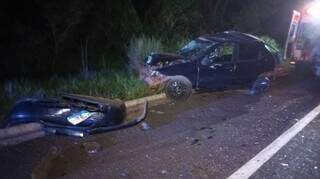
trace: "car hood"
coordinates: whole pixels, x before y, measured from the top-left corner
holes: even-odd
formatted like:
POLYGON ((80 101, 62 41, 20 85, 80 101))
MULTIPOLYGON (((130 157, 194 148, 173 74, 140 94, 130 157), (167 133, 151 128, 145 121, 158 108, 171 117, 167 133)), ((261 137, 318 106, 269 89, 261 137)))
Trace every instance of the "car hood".
POLYGON ((154 66, 160 63, 169 63, 176 60, 182 60, 187 58, 179 54, 171 53, 151 53, 145 60, 146 65, 153 66, 154 66))

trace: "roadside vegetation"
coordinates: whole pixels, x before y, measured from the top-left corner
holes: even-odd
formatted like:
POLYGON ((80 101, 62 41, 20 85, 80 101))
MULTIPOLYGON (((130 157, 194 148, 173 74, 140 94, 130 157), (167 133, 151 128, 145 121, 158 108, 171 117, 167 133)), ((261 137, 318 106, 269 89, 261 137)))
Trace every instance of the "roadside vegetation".
MULTIPOLYGON (((8 45, 1 63, 3 67, 0 72, 0 115, 5 114, 15 101, 27 97, 49 97, 56 96, 62 93, 75 93, 128 100, 156 93, 159 91, 151 91, 139 78, 144 59, 152 52, 166 52, 173 53, 182 48, 187 42, 201 34, 210 34, 230 29, 256 34, 267 34, 281 40, 283 30, 273 28, 270 32, 265 27, 269 23, 268 19, 278 17, 281 12, 281 8, 270 15, 269 11, 282 4, 286 7, 286 3, 271 0, 268 4, 250 1, 233 3, 220 0, 215 2, 207 0, 200 1, 192 0, 148 1, 147 5, 141 10, 138 4, 134 1, 119 0, 115 2, 82 0, 76 1, 69 0, 56 2, 38 1, 21 3, 22 11, 30 12, 34 8, 39 9, 25 18, 8 14, 8 18, 14 16, 16 21, 12 27, 13 31, 6 35, 7 31, 2 32, 3 36, 7 36, 13 44, 20 44, 16 46, 8 45), (248 19, 252 18, 251 14, 246 14, 248 7, 262 7, 256 11, 269 13, 261 13, 252 20, 245 20, 251 23, 243 23, 243 19, 248 19), (240 11, 235 11, 231 9, 243 9, 240 11)), ((271 44, 275 44, 274 40, 267 39, 271 44)))
POLYGON ((4 41, 10 42, 3 46, 1 59, 0 82, 0 120, 16 100, 28 97, 47 97, 56 96, 62 93, 76 93, 128 100, 156 93, 159 91, 151 91, 139 78, 139 74, 146 56, 152 52, 175 52, 183 46, 190 40, 202 34, 210 34, 232 29, 252 34, 266 34, 272 37, 277 41, 260 35, 272 48, 280 49, 276 42, 284 43, 288 28, 286 24, 291 20, 292 7, 288 8, 288 3, 283 1, 271 0, 254 1, 246 0, 233 2, 226 0, 206 0, 136 1, 120 0, 116 1, 94 0, 82 0, 46 1, 36 0, 34 1, 23 1, 19 3, 3 3, 3 19, 12 19, 7 28, 0 29, 4 41), (19 15, 9 9, 19 9, 19 15))
POLYGON ((67 77, 53 77, 45 81, 34 81, 26 79, 12 80, 5 83, 1 91, 1 104, 3 111, 1 112, 7 112, 11 105, 17 100, 24 98, 34 97, 38 98, 45 97, 53 97, 63 93, 72 93, 104 97, 113 99, 118 98, 116 99, 128 100, 145 96, 150 94, 151 92, 148 88, 143 82, 138 79, 136 75, 123 71, 110 71, 102 70, 97 72, 92 72, 87 76, 79 75, 67 77))
POLYGON ((276 40, 266 35, 263 35, 258 37, 262 40, 268 45, 273 48, 273 50, 280 52, 282 51, 282 49, 279 44, 276 40))
MULTIPOLYGON (((151 91, 145 83, 139 79, 139 72, 143 66, 143 61, 147 55, 153 52, 175 52, 184 46, 189 40, 188 38, 182 38, 170 42, 151 36, 142 35, 142 36, 132 38, 127 48, 127 54, 129 61, 128 65, 121 69, 112 69, 107 67, 107 65, 103 65, 100 70, 85 72, 84 74, 83 69, 88 69, 87 66, 82 67, 81 72, 77 75, 73 75, 66 77, 53 76, 46 80, 42 80, 40 81, 20 78, 20 79, 6 81, 0 90, 1 96, 0 102, 2 107, 0 113, 7 112, 11 105, 17 100, 29 97, 52 97, 64 93, 72 93, 104 97, 113 99, 117 98, 123 100, 128 100, 137 98, 157 93, 160 91, 151 91)), ((278 43, 273 39, 267 36, 260 36, 265 42, 276 49, 280 50, 278 43)))
POLYGON ((0 114, 5 114, 15 102, 20 99, 33 97, 35 98, 54 97, 64 93, 70 93, 88 95, 104 97, 114 99, 129 100, 155 94, 160 92, 149 89, 145 83, 139 79, 139 72, 143 66, 143 61, 147 55, 153 52, 175 52, 187 43, 188 39, 184 38, 173 42, 167 42, 152 36, 150 37, 143 35, 139 37, 132 38, 127 49, 127 55, 129 59, 128 66, 122 65, 122 68, 110 68, 105 64, 102 65, 101 69, 94 71, 88 71, 89 64, 83 65, 80 70, 79 74, 64 77, 60 76, 53 76, 45 80, 34 80, 21 78, 14 80, 9 80, 4 83, 0 91, 1 96, 0 101, 0 114))
POLYGON ((187 44, 190 39, 189 38, 181 37, 177 37, 173 39, 169 40, 158 38, 157 39, 154 35, 149 37, 145 35, 143 35, 139 37, 135 37, 131 39, 127 50, 127 53, 129 61, 128 68, 129 66, 130 71, 137 73, 142 70, 144 61, 147 56, 152 53, 156 52, 160 52, 175 53, 185 45, 187 44))

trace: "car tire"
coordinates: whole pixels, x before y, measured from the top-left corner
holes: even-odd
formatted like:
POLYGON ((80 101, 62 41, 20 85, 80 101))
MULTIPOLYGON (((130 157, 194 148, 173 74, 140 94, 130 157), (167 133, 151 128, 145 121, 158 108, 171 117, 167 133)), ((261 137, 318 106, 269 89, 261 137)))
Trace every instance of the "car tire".
POLYGON ((251 88, 250 93, 252 95, 260 95, 266 92, 270 87, 270 79, 266 76, 261 76, 257 78, 254 82, 251 88))
POLYGON ((189 79, 183 76, 172 76, 174 77, 170 77, 168 81, 166 83, 164 89, 165 95, 166 93, 167 98, 173 101, 182 101, 186 100, 191 96, 192 92, 192 84, 189 79))

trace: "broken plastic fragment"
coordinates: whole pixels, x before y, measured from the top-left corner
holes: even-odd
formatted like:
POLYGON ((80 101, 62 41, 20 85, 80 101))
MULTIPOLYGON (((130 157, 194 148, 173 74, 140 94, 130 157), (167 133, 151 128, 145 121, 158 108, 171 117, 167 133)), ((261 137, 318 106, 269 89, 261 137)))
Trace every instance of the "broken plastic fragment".
POLYGON ((102 147, 101 146, 98 142, 85 142, 84 144, 83 142, 83 146, 86 152, 90 154, 93 154, 98 152, 101 151, 102 147))
POLYGON ((149 126, 146 122, 142 122, 141 124, 142 130, 146 131, 151 129, 150 124, 149 126))
POLYGON ((87 119, 91 116, 91 113, 85 110, 83 110, 79 112, 71 115, 72 116, 67 117, 67 119, 71 124, 76 125, 82 122, 87 119))

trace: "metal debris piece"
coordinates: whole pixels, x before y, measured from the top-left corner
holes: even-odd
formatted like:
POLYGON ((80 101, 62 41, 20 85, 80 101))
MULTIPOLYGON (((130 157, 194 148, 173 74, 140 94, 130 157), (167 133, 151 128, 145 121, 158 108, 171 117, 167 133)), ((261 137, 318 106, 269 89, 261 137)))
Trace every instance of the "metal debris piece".
POLYGON ((164 175, 167 175, 168 173, 168 171, 166 170, 161 170, 161 172, 160 173, 164 175))
POLYGON ((129 176, 129 172, 128 169, 124 169, 120 174, 120 176, 124 177, 128 177, 129 176))
POLYGON ((82 144, 86 152, 90 154, 94 154, 100 152, 102 149, 101 145, 97 142, 86 142, 82 144))
POLYGON ((146 131, 151 129, 151 127, 148 123, 144 122, 141 123, 142 130, 146 131))
POLYGON ((191 144, 192 145, 194 145, 200 142, 200 140, 198 139, 194 139, 191 144))
POLYGON ((286 163, 280 163, 282 166, 287 167, 290 165, 286 163))

